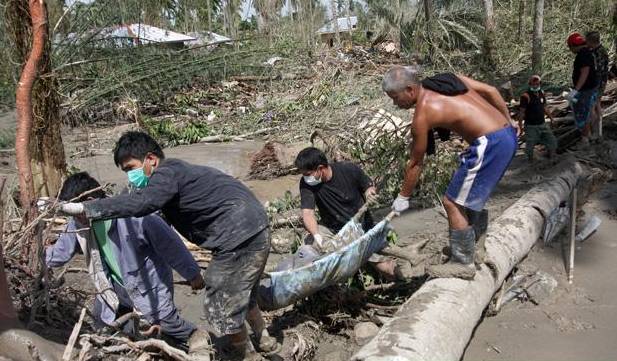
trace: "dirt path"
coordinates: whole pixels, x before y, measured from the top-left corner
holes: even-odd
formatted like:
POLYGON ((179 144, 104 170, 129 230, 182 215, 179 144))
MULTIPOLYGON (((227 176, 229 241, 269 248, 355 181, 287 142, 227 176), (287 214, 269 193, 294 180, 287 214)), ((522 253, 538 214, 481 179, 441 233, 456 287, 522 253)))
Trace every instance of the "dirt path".
POLYGON ((617 206, 617 182, 608 184, 593 196, 583 209, 588 214, 597 214, 602 220, 602 224, 596 233, 584 242, 577 245, 573 285, 567 283, 559 245, 546 249, 539 245, 534 249, 525 263, 548 273, 559 281, 559 286, 546 303, 536 306, 530 303, 521 304, 515 301, 507 305, 497 316, 484 319, 477 329, 467 349, 463 360, 617 360, 617 349, 614 344, 617 339, 617 266, 617 218, 614 213, 617 206))

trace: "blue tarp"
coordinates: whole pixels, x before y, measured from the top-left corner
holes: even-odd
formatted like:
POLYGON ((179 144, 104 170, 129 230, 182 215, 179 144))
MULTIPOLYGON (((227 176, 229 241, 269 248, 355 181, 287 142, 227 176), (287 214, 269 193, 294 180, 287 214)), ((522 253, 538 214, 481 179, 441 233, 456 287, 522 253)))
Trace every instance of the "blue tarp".
POLYGON ((279 272, 274 272, 267 274, 267 278, 263 279, 260 285, 258 301, 261 309, 268 310, 282 308, 313 294, 331 285, 346 281, 350 277, 354 275, 373 253, 382 249, 387 243, 387 233, 391 228, 388 220, 384 220, 365 233, 360 223, 352 219, 338 232, 337 236, 345 240, 354 239, 354 241, 340 249, 308 264, 299 268, 291 269, 279 272))

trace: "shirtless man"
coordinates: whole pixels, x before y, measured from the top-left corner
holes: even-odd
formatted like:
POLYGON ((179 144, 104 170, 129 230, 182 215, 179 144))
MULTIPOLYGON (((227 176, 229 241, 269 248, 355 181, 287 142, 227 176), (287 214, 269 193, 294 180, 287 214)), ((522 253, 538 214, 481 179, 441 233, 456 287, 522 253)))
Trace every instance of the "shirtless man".
POLYGON ((409 200, 421 173, 427 146, 429 130, 438 127, 449 129, 460 134, 470 147, 460 155, 461 164, 454 174, 443 199, 443 204, 447 213, 449 225, 449 240, 451 251, 450 262, 473 266, 476 241, 486 232, 488 221, 488 213, 483 207, 512 160, 517 147, 517 126, 511 119, 507 106, 498 91, 493 87, 467 77, 448 73, 425 79, 421 81, 417 69, 409 66, 395 66, 385 74, 382 85, 383 90, 393 99, 393 103, 404 110, 416 106, 411 128, 413 139, 410 151, 410 159, 405 172, 402 188, 392 207, 396 212, 401 212, 409 208, 409 200))

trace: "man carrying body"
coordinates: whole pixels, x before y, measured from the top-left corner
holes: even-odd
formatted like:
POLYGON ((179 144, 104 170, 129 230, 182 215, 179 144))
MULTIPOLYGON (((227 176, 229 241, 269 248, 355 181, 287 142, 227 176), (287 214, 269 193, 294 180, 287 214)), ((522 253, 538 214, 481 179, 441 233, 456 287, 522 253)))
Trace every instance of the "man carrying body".
POLYGON ((454 174, 443 200, 449 223, 450 262, 466 265, 473 269, 475 242, 485 233, 488 222, 488 212, 484 209, 484 205, 513 158, 517 147, 517 132, 506 105, 498 91, 493 87, 467 77, 446 73, 420 81, 418 71, 413 67, 395 66, 385 74, 382 85, 383 90, 393 99, 393 103, 404 110, 416 106, 411 127, 413 139, 410 151, 410 159, 404 176, 404 180, 400 193, 392 207, 396 212, 401 212, 409 208, 409 200, 420 176, 426 151, 428 130, 437 127, 449 129, 459 134, 469 144, 469 148, 460 155, 461 162, 458 170, 454 174))
MULTIPOLYGON (((339 162, 329 163, 325 154, 317 148, 309 147, 300 151, 295 160, 295 165, 303 175, 299 185, 301 200, 302 217, 304 225, 309 234, 307 241, 320 255, 335 251, 346 244, 337 243, 335 236, 340 229, 350 220, 367 201, 371 201, 375 198, 377 193, 372 181, 361 168, 352 163, 346 162, 339 162), (315 214, 316 205, 321 219, 319 224, 315 214)), ((396 262, 391 259, 374 254, 368 260, 382 274, 388 278, 395 278, 395 270, 396 262)), ((370 212, 366 211, 362 223, 365 231, 373 227, 373 222, 370 212)))
POLYGON ((587 44, 593 55, 595 68, 599 82, 598 93, 594 108, 594 120, 592 126, 592 133, 600 138, 602 135, 602 110, 601 101, 609 76, 609 56, 605 47, 601 44, 600 35, 597 31, 587 32, 585 37, 587 44))
POLYGON ((245 320, 249 322, 257 340, 258 347, 263 351, 273 351, 277 345, 276 340, 268 335, 263 318, 257 304, 257 288, 270 250, 269 222, 264 208, 246 186, 232 177, 210 167, 193 165, 177 159, 166 159, 160 146, 149 135, 139 132, 127 132, 118 141, 114 150, 114 162, 127 174, 129 181, 138 189, 131 193, 100 200, 64 204, 61 209, 68 214, 84 214, 90 219, 105 219, 132 216, 142 216, 160 210, 171 224, 190 241, 213 252, 213 258, 205 274, 205 292, 204 307, 208 322, 219 335, 227 337, 231 345, 227 353, 234 358, 244 358, 247 353, 253 358, 259 357, 252 350, 244 324, 245 320))
POLYGON ((529 161, 533 161, 534 150, 535 144, 542 144, 548 149, 548 156, 552 159, 557 147, 557 141, 550 128, 545 121, 545 115, 549 117, 552 124, 553 118, 546 108, 546 99, 541 88, 541 80, 539 75, 532 75, 529 80, 529 88, 521 96, 518 122, 520 129, 523 129, 523 119, 524 121, 524 129, 526 136, 526 151, 529 161))
MULTIPOLYGON (((57 242, 46 250, 46 263, 48 267, 60 267, 67 263, 78 252, 84 252, 97 292, 93 312, 98 326, 111 326, 117 318, 136 309, 146 319, 153 325, 159 325, 163 334, 169 337, 178 344, 188 344, 190 354, 203 353, 206 357, 210 351, 207 332, 202 331, 181 317, 173 301, 173 281, 172 268, 189 281, 193 289, 204 288, 204 282, 197 264, 176 233, 158 215, 147 215, 142 218, 122 218, 106 221, 93 221, 91 230, 87 220, 80 216, 70 218, 66 232, 61 234, 57 242)), ((85 172, 71 175, 64 183, 59 198, 66 201, 99 187, 99 183, 85 172)), ((79 200, 106 198, 101 189, 83 197, 79 200)), ((130 320, 124 330, 130 334, 136 333, 134 326, 130 320)))
POLYGON ((570 50, 576 54, 573 68, 572 79, 574 88, 568 95, 568 99, 573 110, 577 128, 581 131, 583 146, 588 146, 591 127, 590 122, 590 118, 592 110, 597 99, 599 82, 596 72, 594 58, 592 53, 587 46, 585 38, 580 33, 572 33, 567 40, 567 44, 570 50))

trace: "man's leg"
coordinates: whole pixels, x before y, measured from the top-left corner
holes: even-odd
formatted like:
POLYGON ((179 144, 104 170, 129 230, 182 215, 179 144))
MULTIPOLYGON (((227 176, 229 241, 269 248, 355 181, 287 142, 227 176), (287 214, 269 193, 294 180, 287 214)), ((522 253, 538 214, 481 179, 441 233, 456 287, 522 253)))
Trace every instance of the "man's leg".
POLYGON ((207 270, 205 279, 206 287, 204 305, 206 316, 211 326, 220 334, 228 337, 231 345, 231 354, 235 357, 242 357, 253 350, 252 346, 248 340, 248 334, 245 325, 249 311, 256 303, 257 293, 252 291, 257 288, 259 280, 265 266, 270 247, 269 230, 265 229, 245 242, 233 251, 215 255, 207 270))
POLYGON ((534 155, 534 148, 538 141, 538 134, 537 127, 529 125, 525 127, 525 137, 526 149, 525 149, 527 157, 529 161, 533 161, 534 155))
POLYGON ((212 345, 208 332, 200 329, 190 322, 181 317, 177 309, 175 307, 170 314, 155 321, 161 328, 163 334, 172 338, 172 340, 180 344, 184 344, 188 346, 188 351, 192 358, 202 361, 211 360, 213 352, 212 345))
POLYGON ((543 144, 545 145, 548 151, 548 155, 549 159, 553 159, 555 155, 558 146, 558 142, 552 131, 548 125, 545 125, 543 128, 542 135, 541 139, 543 144))
POLYGON ((476 237, 474 228, 470 224, 468 220, 463 207, 453 202, 446 196, 443 201, 444 207, 448 216, 449 228, 450 249, 451 255, 451 261, 467 265, 473 264, 474 258, 476 237))

